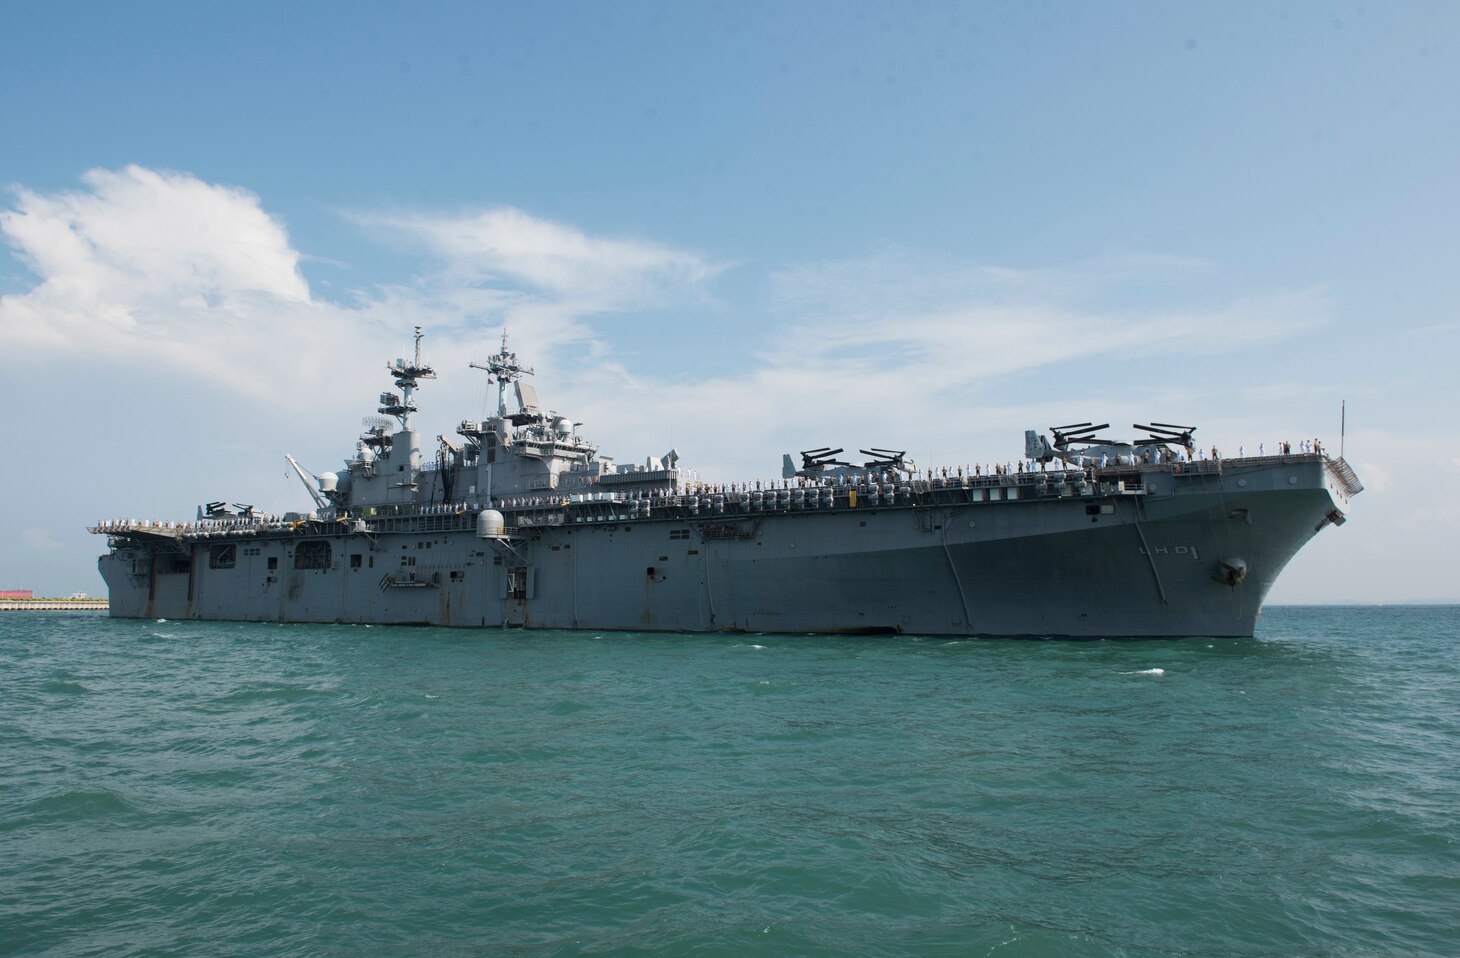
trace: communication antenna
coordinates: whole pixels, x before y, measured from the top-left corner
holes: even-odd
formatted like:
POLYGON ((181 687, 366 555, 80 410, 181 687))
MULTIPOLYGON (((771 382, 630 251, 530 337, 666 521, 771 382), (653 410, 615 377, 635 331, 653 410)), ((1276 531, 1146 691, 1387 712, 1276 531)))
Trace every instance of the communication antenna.
POLYGON ((402 393, 381 392, 379 412, 394 417, 399 421, 402 430, 409 429, 409 416, 418 409, 412 397, 420 379, 436 379, 434 369, 421 361, 421 341, 424 335, 421 327, 416 325, 414 334, 415 346, 414 359, 411 363, 399 358, 385 367, 402 393))
POLYGON ((488 383, 495 382, 498 387, 498 403, 497 416, 505 419, 507 415, 506 402, 506 384, 519 381, 523 375, 534 375, 533 369, 519 362, 516 354, 508 349, 507 331, 504 326, 500 351, 486 360, 485 364, 470 362, 469 367, 488 371, 488 383))

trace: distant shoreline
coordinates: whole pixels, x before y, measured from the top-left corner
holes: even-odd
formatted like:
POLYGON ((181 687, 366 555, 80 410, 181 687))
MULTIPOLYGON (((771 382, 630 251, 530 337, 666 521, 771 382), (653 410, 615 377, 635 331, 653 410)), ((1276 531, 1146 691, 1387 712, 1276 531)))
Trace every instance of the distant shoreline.
POLYGON ((8 599, 0 600, 0 611, 38 611, 67 610, 108 611, 110 602, 105 598, 89 599, 40 598, 31 599, 8 599))
POLYGON ((1460 601, 1454 600, 1393 600, 1391 601, 1356 601, 1334 602, 1281 602, 1264 604, 1264 609, 1281 608, 1370 608, 1393 607, 1451 607, 1460 606, 1460 601))

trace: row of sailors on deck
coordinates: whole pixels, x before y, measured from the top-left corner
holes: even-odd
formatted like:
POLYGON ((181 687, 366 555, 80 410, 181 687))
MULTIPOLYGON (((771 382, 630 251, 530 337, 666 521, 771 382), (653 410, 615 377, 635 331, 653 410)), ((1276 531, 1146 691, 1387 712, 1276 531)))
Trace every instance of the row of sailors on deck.
MULTIPOLYGON (((1298 453, 1304 455, 1314 454, 1322 455, 1321 441, 1316 438, 1311 440, 1301 440, 1298 446, 1298 453)), ((1293 444, 1287 440, 1277 443, 1276 454, 1285 456, 1293 454, 1293 444)), ((1266 456, 1265 443, 1259 443, 1258 452, 1259 457, 1266 456)), ((1245 458, 1245 446, 1239 446, 1238 458, 1245 458)), ((1217 447, 1212 446, 1212 459, 1219 458, 1217 447)))
MULTIPOLYGON (((569 499, 565 496, 549 496, 536 495, 532 496, 518 496, 501 498, 495 497, 491 500, 492 508, 510 510, 516 510, 540 508, 552 508, 568 505, 569 499)), ((475 502, 471 508, 476 509, 475 502)))
POLYGON ((1084 467, 1064 464, 1049 464, 1021 461, 1002 464, 931 468, 920 470, 905 476, 900 473, 887 472, 858 474, 839 474, 822 478, 797 477, 793 479, 716 484, 704 483, 687 487, 686 493, 704 495, 745 493, 754 491, 802 488, 810 489, 830 486, 845 487, 861 487, 892 482, 954 480, 971 477, 1015 475, 1047 471, 1057 472, 1082 472, 1084 467))
MULTIPOLYGON (((729 494, 754 491, 802 488, 818 488, 826 486, 857 487, 893 482, 958 479, 967 476, 1014 474, 1017 466, 1011 462, 1006 464, 929 468, 916 471, 908 475, 886 471, 857 474, 839 474, 822 478, 797 477, 792 479, 716 484, 708 483, 689 486, 687 492, 691 494, 729 494)), ((1021 462, 1017 471, 1035 471, 1032 461, 1026 469, 1021 462)), ((1055 466, 1055 471, 1063 467, 1055 466)))
POLYGON ((215 518, 183 522, 160 520, 138 520, 127 518, 99 521, 96 527, 103 530, 141 529, 178 530, 185 531, 230 528, 238 528, 281 523, 280 517, 266 514, 257 514, 250 517, 241 516, 224 518, 215 518))

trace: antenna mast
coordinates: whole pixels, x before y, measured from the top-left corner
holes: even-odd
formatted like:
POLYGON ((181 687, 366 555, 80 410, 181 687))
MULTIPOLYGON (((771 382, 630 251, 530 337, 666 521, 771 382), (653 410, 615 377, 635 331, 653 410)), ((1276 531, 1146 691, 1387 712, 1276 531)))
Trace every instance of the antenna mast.
POLYGON ((508 350, 507 343, 507 332, 504 326, 500 349, 498 353, 488 358, 484 364, 470 362, 468 367, 487 371, 489 375, 488 382, 495 381, 498 386, 498 401, 497 416, 504 419, 507 415, 506 400, 506 390, 508 383, 516 382, 524 375, 535 375, 533 368, 520 364, 515 353, 508 350))
POLYGON ((424 335, 420 326, 416 326, 414 334, 414 361, 408 364, 404 359, 398 359, 386 366, 402 393, 398 394, 386 392, 380 395, 379 413, 393 416, 399 420, 402 430, 409 429, 409 415, 417 410, 413 397, 419 379, 436 379, 436 374, 431 366, 421 361, 421 341, 424 335))

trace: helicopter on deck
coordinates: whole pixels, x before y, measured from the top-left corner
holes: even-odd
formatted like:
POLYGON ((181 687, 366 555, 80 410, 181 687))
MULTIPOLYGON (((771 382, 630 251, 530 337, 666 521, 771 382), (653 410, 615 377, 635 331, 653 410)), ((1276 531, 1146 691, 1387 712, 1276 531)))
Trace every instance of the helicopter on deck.
POLYGON ((1057 459, 1079 467, 1118 465, 1132 466, 1144 463, 1179 462, 1193 459, 1195 451, 1193 436, 1196 428, 1163 423, 1133 424, 1132 428, 1147 434, 1132 441, 1113 440, 1096 436, 1101 431, 1109 428, 1109 423, 1095 425, 1085 422, 1049 428, 1054 438, 1053 444, 1034 430, 1026 430, 1026 458, 1045 463, 1057 459))
POLYGON ((894 472, 910 476, 917 471, 915 463, 906 457, 906 452, 875 448, 857 450, 863 455, 871 458, 861 465, 836 459, 845 449, 839 448, 822 447, 800 452, 802 464, 798 470, 790 453, 783 455, 782 478, 787 479, 797 478, 822 479, 865 476, 871 473, 894 472))

